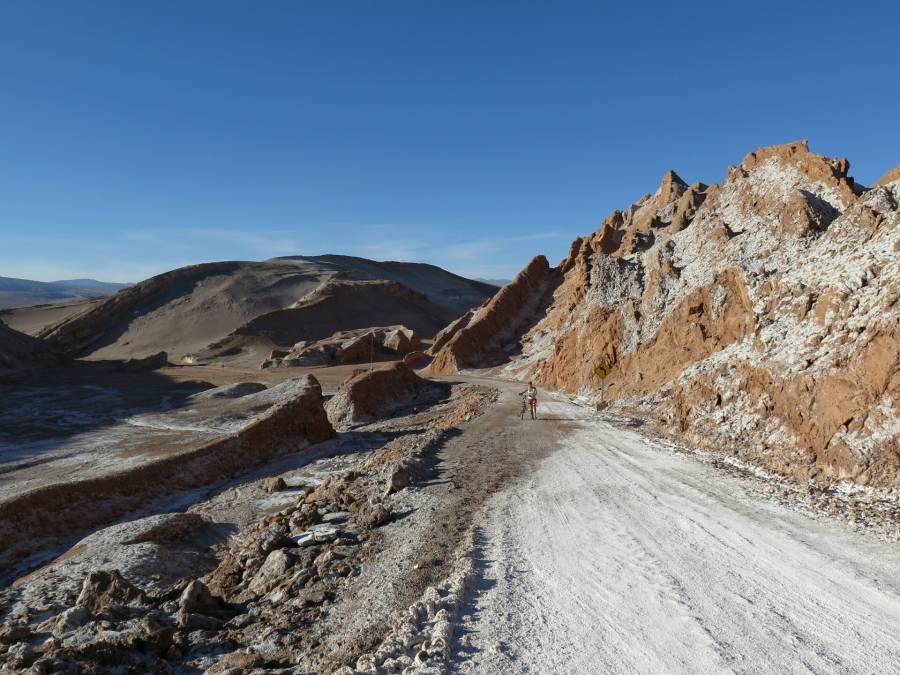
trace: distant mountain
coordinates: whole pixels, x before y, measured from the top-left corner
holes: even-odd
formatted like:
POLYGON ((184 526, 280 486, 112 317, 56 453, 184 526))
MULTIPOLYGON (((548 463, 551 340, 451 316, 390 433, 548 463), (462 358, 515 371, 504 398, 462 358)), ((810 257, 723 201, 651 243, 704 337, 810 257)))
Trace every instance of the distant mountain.
POLYGON ((476 280, 493 286, 500 287, 506 286, 512 280, 506 279, 496 279, 480 278, 476 278, 476 280))
POLYGON ((106 294, 112 293, 132 285, 128 284, 98 281, 94 279, 75 279, 71 280, 64 280, 49 282, 53 284, 81 290, 86 289, 102 291, 106 294))
POLYGON ((0 277, 0 309, 5 309, 30 306, 70 300, 75 300, 109 295, 130 285, 105 282, 89 279, 68 280, 49 282, 43 282, 16 278, 0 277))

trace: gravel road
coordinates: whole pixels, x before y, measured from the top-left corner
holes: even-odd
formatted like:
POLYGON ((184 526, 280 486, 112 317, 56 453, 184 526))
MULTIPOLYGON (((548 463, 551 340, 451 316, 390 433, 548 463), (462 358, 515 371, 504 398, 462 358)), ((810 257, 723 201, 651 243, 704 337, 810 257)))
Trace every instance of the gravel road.
POLYGON ((592 412, 556 398, 542 398, 541 422, 508 421, 521 445, 548 439, 548 434, 527 432, 528 425, 567 426, 553 452, 535 447, 534 469, 505 485, 486 502, 478 532, 477 579, 462 614, 452 673, 670 673, 691 672, 802 673, 900 673, 900 549, 854 532, 839 523, 814 519, 796 510, 752 496, 744 483, 631 430, 613 427, 592 412))

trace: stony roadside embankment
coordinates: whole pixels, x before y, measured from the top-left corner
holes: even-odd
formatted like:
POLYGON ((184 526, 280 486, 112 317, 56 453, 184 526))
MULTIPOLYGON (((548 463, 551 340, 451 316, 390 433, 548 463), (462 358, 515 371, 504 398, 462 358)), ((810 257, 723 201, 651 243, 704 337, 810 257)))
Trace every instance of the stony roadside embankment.
MULTIPOLYGON (((197 546, 195 568, 206 566, 208 573, 179 575, 168 559, 186 541, 197 543, 212 525, 195 513, 162 515, 118 526, 122 533, 113 537, 120 552, 124 546, 145 552, 115 569, 99 565, 112 543, 97 544, 98 533, 46 568, 16 582, 0 596, 0 662, 3 672, 107 672, 114 667, 137 672, 328 672, 392 658, 394 665, 443 659, 447 654, 446 618, 458 580, 455 551, 464 550, 473 512, 456 508, 456 525, 447 532, 433 518, 442 517, 440 497, 422 499, 439 472, 438 457, 461 428, 489 410, 498 393, 484 386, 432 385, 444 397, 349 433, 390 439, 345 469, 299 491, 289 505, 270 514, 235 537, 232 544, 209 560, 212 550, 197 546), (397 638, 400 618, 417 599, 416 637, 397 638), (78 556, 83 578, 52 574, 78 556), (83 559, 84 550, 97 551, 98 567, 83 559), (421 535, 403 545, 411 522, 421 535), (335 620, 345 631, 330 629, 335 620), (420 544, 433 552, 423 556, 420 544), (420 570, 416 561, 429 560, 420 570)), ((261 482, 261 493, 285 490, 284 479, 275 476, 261 482)))

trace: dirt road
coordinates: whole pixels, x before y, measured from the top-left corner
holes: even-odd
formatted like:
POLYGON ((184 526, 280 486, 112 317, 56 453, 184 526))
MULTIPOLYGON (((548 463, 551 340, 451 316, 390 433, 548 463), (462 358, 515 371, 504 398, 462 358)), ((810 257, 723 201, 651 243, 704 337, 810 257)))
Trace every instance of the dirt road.
MULTIPOLYGON (((723 672, 783 673, 787 672, 900 673, 900 548, 852 532, 842 524, 820 520, 749 494, 740 481, 633 431, 615 428, 588 409, 543 398, 541 426, 566 425, 555 448, 521 477, 508 483, 486 502, 479 527, 477 577, 463 614, 451 671, 460 673, 723 672)), ((519 449, 546 455, 547 433, 528 433, 530 423, 509 419, 519 449)))

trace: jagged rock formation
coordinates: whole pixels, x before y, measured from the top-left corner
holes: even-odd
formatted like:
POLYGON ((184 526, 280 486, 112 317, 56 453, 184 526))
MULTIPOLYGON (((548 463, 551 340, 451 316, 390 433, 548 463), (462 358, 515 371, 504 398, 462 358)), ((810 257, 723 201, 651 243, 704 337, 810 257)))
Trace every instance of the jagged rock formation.
MULTIPOLYGON (((751 152, 719 185, 688 184, 669 172, 656 193, 610 215, 595 234, 577 239, 557 271, 564 277, 547 309, 534 318, 534 326, 517 342, 522 352, 507 362, 505 372, 618 406, 638 407, 693 442, 723 448, 796 478, 841 479, 884 485, 900 485, 900 175, 890 171, 877 187, 865 190, 848 175, 849 163, 812 153, 803 141, 751 152), (610 372, 602 381, 594 370, 605 365, 610 372)), ((502 336, 495 330, 479 336, 461 363, 448 342, 434 357, 439 372, 491 363, 496 351, 487 346, 502 336)), ((493 323, 505 328, 503 316, 493 323)))
POLYGON ((344 256, 297 257, 254 262, 219 262, 184 267, 157 276, 123 290, 98 303, 88 303, 63 315, 61 320, 48 324, 37 319, 17 316, 34 310, 14 310, 4 315, 5 322, 39 327, 37 335, 59 350, 81 357, 122 359, 139 358, 164 350, 176 361, 234 335, 228 347, 241 351, 244 342, 267 341, 256 363, 274 346, 289 347, 301 339, 322 339, 337 331, 401 323, 429 337, 464 311, 485 301, 496 289, 486 284, 460 277, 434 266, 413 263, 379 262, 344 256))
POLYGON ((449 374, 466 368, 500 363, 508 357, 516 342, 542 307, 549 295, 562 278, 558 270, 552 269, 544 256, 537 256, 516 277, 511 283, 504 287, 485 305, 450 325, 438 336, 432 349, 435 357, 428 370, 432 374, 449 374))
POLYGON ((414 373, 412 369, 402 361, 387 368, 368 371, 364 370, 359 371, 345 381, 334 396, 326 403, 326 410, 330 421, 336 428, 345 429, 351 426, 372 421, 380 417, 387 415, 412 402, 427 386, 427 382, 414 373))
POLYGON ((421 346, 421 340, 415 332, 402 325, 350 331, 340 331, 325 339, 310 342, 302 341, 296 344, 289 350, 274 350, 263 364, 262 368, 270 368, 348 364, 402 357, 421 346))

